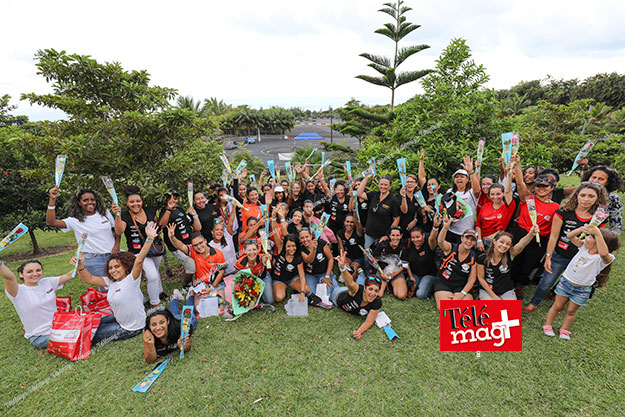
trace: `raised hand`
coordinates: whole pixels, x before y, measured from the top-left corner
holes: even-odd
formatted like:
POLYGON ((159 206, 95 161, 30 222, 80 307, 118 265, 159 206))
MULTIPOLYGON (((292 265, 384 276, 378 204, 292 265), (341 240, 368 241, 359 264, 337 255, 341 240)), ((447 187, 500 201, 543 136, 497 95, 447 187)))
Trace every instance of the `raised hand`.
POLYGON ((158 234, 158 226, 155 222, 151 221, 146 224, 145 231, 148 239, 154 239, 158 234))
POLYGON ((144 343, 145 343, 149 345, 154 345, 154 337, 151 331, 150 330, 144 329, 142 334, 144 343))
POLYGON ((56 185, 50 189, 49 192, 50 199, 55 200, 56 200, 59 194, 59 192, 60 188, 56 185))
POLYGON ((167 227, 168 236, 170 239, 174 237, 176 226, 175 222, 170 224, 168 224, 167 227))

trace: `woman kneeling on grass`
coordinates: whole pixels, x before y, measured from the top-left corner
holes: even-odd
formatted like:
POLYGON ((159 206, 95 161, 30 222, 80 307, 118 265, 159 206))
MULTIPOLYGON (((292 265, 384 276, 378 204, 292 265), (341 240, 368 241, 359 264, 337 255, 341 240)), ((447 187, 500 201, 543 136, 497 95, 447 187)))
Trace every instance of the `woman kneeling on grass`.
POLYGON ((106 265, 106 277, 93 276, 84 266, 84 259, 81 255, 78 261, 78 272, 82 281, 90 285, 108 287, 107 299, 113 311, 113 315, 103 316, 93 339, 93 344, 103 340, 111 341, 128 339, 140 334, 145 324, 146 317, 140 285, 141 280, 143 263, 157 234, 157 224, 150 221, 145 228, 146 238, 141 250, 136 256, 128 252, 122 252, 111 255, 106 265))
POLYGON ((477 259, 477 277, 481 287, 479 291, 479 300, 515 300, 517 299, 514 289, 514 284, 511 278, 510 269, 513 260, 535 236, 539 231, 538 225, 534 225, 526 235, 516 245, 512 246, 513 239, 513 235, 504 231, 497 232, 491 242, 487 252, 479 255, 477 259))
POLYGON ((366 316, 365 322, 357 329, 353 331, 353 337, 358 340, 361 339, 363 333, 370 329, 374 324, 378 314, 382 307, 382 302, 379 296, 382 283, 380 279, 376 277, 367 277, 363 286, 356 283, 346 267, 346 252, 341 250, 341 255, 335 258, 337 262, 342 276, 346 284, 346 287, 339 287, 332 291, 331 298, 332 303, 349 313, 360 316, 366 316))
POLYGON ((445 216, 443 220, 443 227, 438 236, 438 243, 444 255, 434 287, 434 294, 437 306, 440 311, 440 300, 473 300, 471 293, 476 280, 476 270, 475 266, 476 256, 475 252, 473 248, 477 240, 477 233, 472 229, 465 230, 461 236, 459 244, 452 244, 445 240, 448 231, 452 221, 451 216, 445 216))
MULTIPOLYGON (((144 357, 147 363, 154 363, 158 357, 166 356, 171 353, 181 348, 184 341, 184 351, 188 352, 191 347, 190 335, 196 327, 197 323, 197 317, 193 313, 191 317, 189 331, 188 335, 183 339, 181 336, 181 320, 182 316, 179 307, 179 300, 183 296, 177 295, 175 291, 169 305, 169 309, 160 308, 152 309, 146 320, 145 327, 143 331, 144 351, 144 357)), ((193 306, 195 297, 190 295, 185 305, 193 306)))
POLYGON ((559 332, 560 339, 570 340, 571 333, 568 329, 573 322, 577 311, 580 306, 585 306, 591 293, 593 284, 600 273, 608 268, 615 258, 612 253, 620 247, 619 235, 609 230, 602 230, 595 226, 586 225, 569 232, 567 236, 573 244, 579 248, 577 254, 572 258, 562 276, 555 290, 556 298, 554 303, 548 312, 546 322, 543 326, 544 333, 548 336, 555 336, 552 326, 553 322, 562 310, 567 302, 566 314, 559 332), (581 241, 578 236, 583 232, 587 236, 581 241))
POLYGON ((47 348, 54 315, 57 310, 56 299, 56 290, 62 288, 64 283, 72 279, 71 272, 61 276, 51 277, 42 277, 42 264, 37 260, 29 260, 21 264, 17 271, 24 284, 18 284, 15 276, 5 264, 0 259, 0 275, 4 278, 5 286, 5 292, 14 306, 23 325, 24 335, 35 348, 47 348))

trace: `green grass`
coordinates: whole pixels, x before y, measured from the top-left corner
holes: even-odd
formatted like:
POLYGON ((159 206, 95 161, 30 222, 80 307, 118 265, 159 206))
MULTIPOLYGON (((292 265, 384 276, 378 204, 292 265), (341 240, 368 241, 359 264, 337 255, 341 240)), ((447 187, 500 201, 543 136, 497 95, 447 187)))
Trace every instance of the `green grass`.
MULTIPOLYGON (((0 382, 0 414, 15 416, 48 415, 306 415, 451 415, 556 416, 625 415, 625 363, 623 307, 625 300, 625 258, 618 255, 607 290, 599 290, 586 308, 581 308, 572 329, 572 341, 545 337, 540 330, 551 302, 543 302, 536 312, 523 314, 523 352, 482 352, 479 359, 474 352, 439 352, 438 316, 432 300, 412 300, 400 302, 387 295, 383 305, 401 339, 390 343, 382 330, 374 327, 357 342, 350 333, 361 324, 360 319, 338 311, 310 310, 310 317, 288 318, 281 303, 276 312, 254 311, 229 324, 217 317, 201 319, 193 338, 192 350, 181 360, 176 356, 146 395, 130 391, 153 367, 143 361, 141 337, 103 346, 87 359, 73 363, 32 347, 24 337, 17 314, 6 296, 0 297, 0 382)), ((46 276, 60 274, 69 270, 70 252, 42 259, 46 276)), ((74 279, 58 295, 71 295, 75 306, 88 286, 74 279)), ((42 245, 58 244, 59 234, 49 232, 40 235, 42 245)), ((177 280, 164 282, 167 292, 180 284, 177 280)), ((19 262, 10 262, 9 266, 14 272, 19 262)), ((27 244, 26 237, 13 246, 27 244)))

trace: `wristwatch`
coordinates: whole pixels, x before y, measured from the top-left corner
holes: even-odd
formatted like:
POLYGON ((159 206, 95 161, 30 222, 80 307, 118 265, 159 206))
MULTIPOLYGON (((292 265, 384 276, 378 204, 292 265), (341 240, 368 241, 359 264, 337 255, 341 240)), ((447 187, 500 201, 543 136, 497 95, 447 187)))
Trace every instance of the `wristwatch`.
POLYGON ((467 295, 469 294, 465 291, 463 290, 462 289, 461 293, 466 296, 467 295))

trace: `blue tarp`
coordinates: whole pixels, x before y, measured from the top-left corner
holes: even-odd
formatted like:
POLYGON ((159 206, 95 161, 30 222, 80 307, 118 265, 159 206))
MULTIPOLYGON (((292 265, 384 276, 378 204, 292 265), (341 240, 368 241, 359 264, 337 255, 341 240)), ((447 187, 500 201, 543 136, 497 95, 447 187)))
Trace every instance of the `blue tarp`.
POLYGON ((315 132, 303 132, 293 139, 295 140, 323 140, 324 138, 317 133, 315 132))

